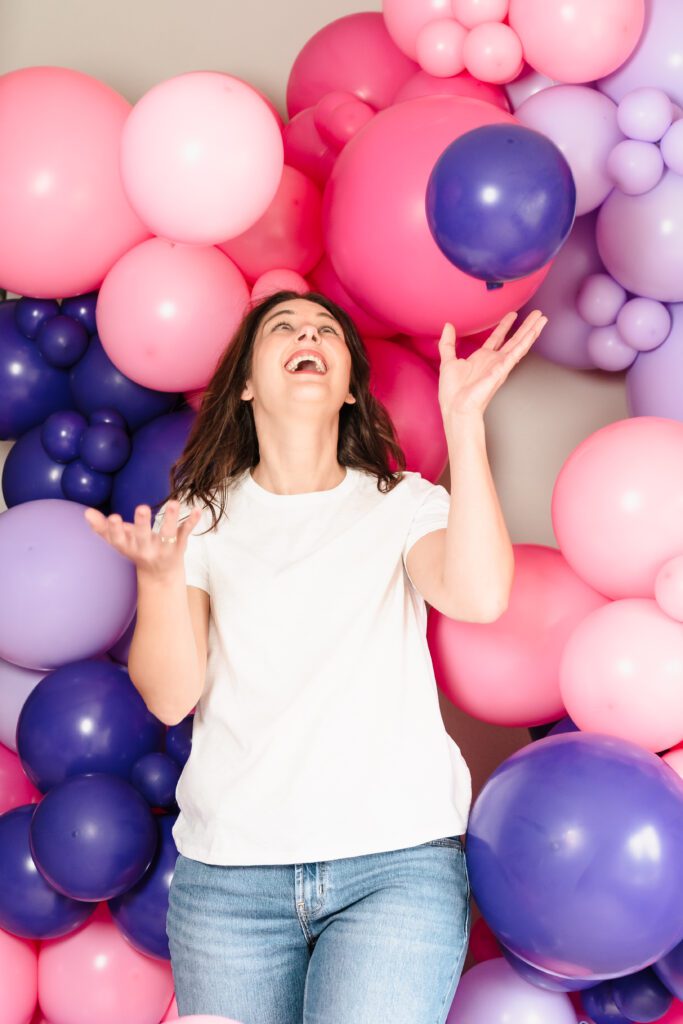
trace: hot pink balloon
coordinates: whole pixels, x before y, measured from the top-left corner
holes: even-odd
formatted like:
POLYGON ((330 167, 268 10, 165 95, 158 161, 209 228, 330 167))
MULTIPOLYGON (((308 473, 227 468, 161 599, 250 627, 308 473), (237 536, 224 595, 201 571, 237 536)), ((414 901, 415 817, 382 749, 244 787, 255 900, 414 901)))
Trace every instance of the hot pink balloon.
POLYGON ((438 78, 420 69, 398 90, 393 102, 398 103, 406 100, 435 95, 456 95, 485 101, 507 112, 511 108, 505 92, 501 87, 474 78, 466 71, 448 78, 438 78))
POLYGON ((337 157, 337 151, 322 138, 315 124, 315 109, 312 107, 302 111, 283 127, 283 141, 286 164, 297 169, 312 180, 320 187, 324 187, 337 157))
POLYGON ((130 945, 113 922, 102 904, 86 925, 70 936, 42 942, 38 959, 38 981, 40 1005, 47 1018, 55 1024, 124 1024, 155 1024, 160 1021, 169 1004, 173 991, 171 963, 145 956, 130 945))
POLYGON ((394 325, 387 324, 375 318, 355 302, 348 293, 339 279, 327 255, 320 262, 308 276, 309 281, 318 292, 326 296, 346 311, 352 319, 361 334, 370 337, 391 337, 398 332, 398 328, 394 325))
POLYGON ((615 601, 595 611, 581 621, 565 645, 560 670, 560 689, 567 713, 581 730, 621 737, 654 752, 669 748, 683 737, 683 630, 650 599, 637 598, 615 601))
POLYGON ((245 233, 217 246, 232 259, 248 280, 253 282, 265 272, 284 266, 303 275, 317 264, 323 252, 321 209, 321 194, 315 183, 301 172, 285 165, 277 193, 263 216, 245 233))
POLYGON ((468 34, 463 47, 463 57, 465 65, 470 74, 484 81, 501 84, 512 81, 519 73, 523 66, 523 53, 519 38, 509 25, 496 22, 488 22, 474 27, 468 34))
POLYGON ((561 82, 576 83, 589 82, 608 74, 620 66, 635 49, 643 29, 645 14, 644 0, 510 0, 509 23, 521 40, 526 61, 534 68, 546 75, 561 82))
POLYGON ((34 942, 22 939, 0 929, 0 1020, 5 1024, 26 1024, 33 1014, 36 1007, 38 996, 38 979, 37 948, 34 942))
POLYGON ((34 786, 26 775, 17 754, 0 745, 0 814, 19 806, 38 802, 42 795, 34 786))
POLYGON ((0 135, 4 141, 0 171, 0 286, 14 292, 39 297, 65 297, 97 289, 110 267, 126 251, 150 235, 149 231, 132 209, 121 184, 118 163, 121 134, 131 108, 129 103, 109 86, 79 71, 56 67, 28 67, 0 76, 0 135))
POLYGON ((575 571, 596 590, 613 598, 653 596, 656 576, 663 564, 683 550, 683 424, 677 421, 655 417, 640 416, 615 422, 593 433, 570 454, 558 476, 552 496, 552 516, 554 531, 564 556, 575 571))
POLYGON ((247 82, 219 72, 201 71, 180 75, 157 84, 138 101, 126 121, 121 142, 121 176, 131 205, 154 233, 173 241, 206 245, 221 242, 244 232, 263 215, 276 194, 284 163, 282 132, 267 102, 247 82))
POLYGON ((327 24, 308 40, 294 61, 287 85, 287 107, 290 117, 315 104, 328 92, 340 90, 352 93, 376 109, 381 109, 389 105, 401 84, 417 70, 415 64, 404 56, 391 39, 381 15, 376 12, 361 12, 337 19, 327 24))
POLYGON ((143 243, 122 257, 107 275, 100 291, 96 311, 98 330, 103 347, 117 368, 137 383, 163 391, 191 390, 206 384, 244 313, 249 299, 247 286, 241 273, 228 257, 214 247, 179 246, 158 237, 143 243))
POLYGON ((314 107, 314 121, 321 138, 337 153, 342 147, 375 116, 374 108, 349 92, 335 91, 325 95, 314 107))
POLYGON ((465 973, 459 983, 447 1019, 448 1024, 542 1024, 576 1024, 576 1017, 569 997, 564 993, 547 991, 531 984, 519 976, 503 957, 477 964, 465 973))
POLYGON ((307 282, 298 272, 281 268, 268 271, 261 275, 254 284, 251 293, 251 299, 253 303, 257 303, 269 296, 279 291, 284 290, 294 291, 301 294, 311 291, 307 282))
POLYGON ((557 720, 566 713, 559 687, 558 671, 565 644, 575 628, 587 615, 605 604, 605 599, 578 577, 557 550, 535 545, 515 545, 515 574, 508 609, 497 621, 485 624, 471 623, 451 619, 431 610, 428 625, 428 639, 439 687, 452 702, 476 718, 498 725, 527 726, 557 720))

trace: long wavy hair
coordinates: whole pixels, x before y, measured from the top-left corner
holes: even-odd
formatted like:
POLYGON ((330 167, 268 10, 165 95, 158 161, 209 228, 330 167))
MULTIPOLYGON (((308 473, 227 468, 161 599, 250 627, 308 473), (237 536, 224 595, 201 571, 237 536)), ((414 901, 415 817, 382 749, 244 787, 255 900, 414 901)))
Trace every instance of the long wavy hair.
POLYGON ((318 304, 334 316, 341 326, 351 357, 350 391, 356 399, 354 404, 344 403, 339 414, 337 457, 341 465, 358 468, 376 476, 378 489, 383 492, 391 491, 402 479, 406 461, 387 410, 370 390, 370 367, 366 351, 357 329, 346 312, 323 295, 312 291, 301 295, 293 291, 284 290, 271 295, 247 312, 222 356, 207 387, 183 452, 171 468, 171 491, 168 498, 186 502, 199 502, 211 509, 212 530, 225 512, 229 488, 241 474, 259 463, 259 446, 251 401, 242 400, 241 394, 251 373, 254 341, 263 320, 271 309, 282 302, 302 298, 318 304), (393 472, 389 463, 392 457, 396 468, 393 472))

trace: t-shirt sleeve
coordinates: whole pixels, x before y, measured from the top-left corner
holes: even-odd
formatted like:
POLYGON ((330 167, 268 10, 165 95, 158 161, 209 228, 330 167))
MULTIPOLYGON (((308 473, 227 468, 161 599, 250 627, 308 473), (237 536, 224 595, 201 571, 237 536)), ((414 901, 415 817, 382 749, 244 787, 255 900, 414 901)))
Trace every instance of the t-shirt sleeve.
MULTIPOLYGON (((206 555, 205 531, 210 522, 210 516, 207 509, 188 538, 184 556, 185 579, 187 585, 198 587, 210 594, 208 561, 206 555)), ((153 525, 154 532, 159 532, 164 516, 166 506, 162 505, 155 517, 153 525)), ((179 523, 190 514, 191 506, 187 504, 181 504, 179 523)))
POLYGON ((414 584, 408 572, 406 561, 409 550, 420 538, 431 532, 446 528, 448 523, 448 516, 450 505, 450 496, 446 488, 439 484, 434 484, 422 477, 418 477, 418 494, 417 505, 404 544, 402 552, 403 563, 410 582, 414 584))

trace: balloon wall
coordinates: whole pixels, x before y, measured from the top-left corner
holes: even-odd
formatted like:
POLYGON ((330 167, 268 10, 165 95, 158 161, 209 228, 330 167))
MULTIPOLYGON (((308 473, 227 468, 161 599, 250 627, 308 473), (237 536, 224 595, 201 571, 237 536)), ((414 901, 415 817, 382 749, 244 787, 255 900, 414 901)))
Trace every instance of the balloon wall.
POLYGON ((12 443, 2 468, 0 635, 0 1016, 5 1024, 153 1024, 178 1019, 164 923, 175 861, 176 785, 191 751, 192 717, 169 729, 149 713, 125 670, 137 603, 133 570, 92 534, 81 513, 87 505, 131 519, 136 504, 160 505, 214 367, 249 304, 281 288, 319 290, 349 310, 366 341, 373 388, 395 425, 409 468, 436 482, 449 461, 438 403, 438 339, 445 320, 455 324, 461 358, 476 350, 506 311, 541 308, 550 320, 535 349, 550 361, 578 370, 626 373, 630 417, 588 436, 567 459, 554 486, 552 515, 558 548, 515 544, 515 578, 508 609, 494 624, 465 623, 429 611, 427 636, 439 688, 452 703, 477 719, 542 735, 496 769, 473 806, 467 848, 473 894, 483 914, 471 936, 474 967, 464 975, 449 1013, 448 1024, 560 1024, 683 1020, 683 468, 683 5, 673 0, 384 0, 382 12, 351 13, 324 26, 303 45, 288 74, 286 123, 261 91, 229 70, 191 71, 157 82, 134 105, 97 78, 62 66, 23 67, 0 76, 0 129, 10 145, 0 165, 0 287, 11 294, 0 306, 0 441, 12 443))

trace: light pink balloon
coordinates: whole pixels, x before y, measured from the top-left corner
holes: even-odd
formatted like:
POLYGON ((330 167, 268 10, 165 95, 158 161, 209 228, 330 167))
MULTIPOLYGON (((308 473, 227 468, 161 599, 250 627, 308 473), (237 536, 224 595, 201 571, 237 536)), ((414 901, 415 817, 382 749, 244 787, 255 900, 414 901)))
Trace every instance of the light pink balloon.
POLYGON ((85 926, 67 937, 42 942, 38 958, 38 983, 40 1006, 52 1024, 138 1024, 158 1024, 167 1008, 173 992, 173 979, 170 962, 148 957, 134 949, 111 920, 110 915, 101 907, 85 926))
POLYGON ((176 999, 175 994, 168 1009, 165 1016, 163 1018, 161 1024, 166 1024, 171 1021, 177 1021, 179 1016, 178 1013, 177 1003, 176 999))
POLYGON ((670 617, 683 623, 683 555, 678 555, 665 563, 658 572, 655 581, 655 599, 663 612, 670 617))
POLYGON ((580 623, 567 642, 560 667, 560 688, 566 711, 580 729, 621 737, 653 752, 667 749, 683 737, 683 630, 650 599, 636 598, 616 601, 592 613, 580 623))
POLYGON ((290 290, 303 294, 310 291, 308 283, 300 274, 288 269, 279 268, 268 271, 259 277, 252 287, 251 296, 252 302, 257 303, 269 296, 281 290, 290 290))
POLYGON ((486 101, 508 112, 510 107, 505 91, 501 87, 474 79, 466 70, 450 78, 439 78, 428 74, 421 69, 407 81, 398 91, 394 99, 394 103, 399 103, 411 99, 434 95, 456 95, 486 101))
POLYGON ((538 71, 561 82, 576 83, 589 82, 608 74, 620 66, 635 49, 643 29, 645 13, 644 0, 510 0, 509 23, 521 40, 526 61, 538 71))
POLYGON ((465 973, 460 980, 447 1019, 447 1024, 576 1024, 576 1016, 569 997, 564 993, 547 991, 525 981, 503 957, 477 964, 465 973))
POLYGON ((467 33, 464 27, 450 17, 428 22, 419 32, 416 41, 416 56, 422 70, 433 76, 442 77, 450 77, 463 72, 465 63, 463 49, 467 33))
POLYGON ((451 0, 452 16, 467 28, 471 28, 479 24, 487 22, 502 21, 507 15, 509 0, 451 0))
POLYGON ((417 61, 417 39, 420 32, 430 22, 452 17, 451 0, 383 0, 382 13, 387 30, 397 47, 413 61, 417 61))
POLYGON ((241 1022, 223 1017, 210 1016, 204 1015, 191 1015, 178 1018, 179 1024, 241 1024, 241 1022))
POLYGON ((315 183, 300 171, 292 167, 285 166, 276 195, 263 216, 243 234, 217 246, 231 258, 249 281, 253 282, 265 272, 280 267, 287 267, 303 275, 316 265, 323 253, 321 202, 321 194, 315 183))
POLYGON ((36 1007, 38 995, 38 965, 36 944, 0 930, 0 1019, 3 1024, 25 1024, 32 1016, 36 1007))
POLYGON ((310 178, 320 187, 324 187, 338 154, 321 136, 315 124, 314 108, 310 107, 297 114, 284 126, 283 133, 284 154, 287 165, 294 167, 310 178))
POLYGON ((598 207, 610 192, 614 184, 606 169, 611 150, 624 138, 617 124, 617 108, 613 101, 596 90, 582 85, 558 85, 537 92, 518 107, 515 113, 521 123, 544 134, 553 141, 568 161, 576 187, 576 215, 581 215, 598 207))
POLYGON ((557 720, 565 714, 559 687, 558 671, 565 643, 577 625, 589 614, 606 603, 605 599, 581 580, 569 567, 559 551, 540 545, 515 545, 515 573, 508 610, 494 623, 479 624, 450 619, 432 610, 428 625, 428 639, 439 687, 452 702, 476 718, 495 724, 509 726, 528 726, 557 720))
POLYGON ((26 775, 18 755, 0 744, 0 814, 19 806, 39 802, 42 796, 41 792, 33 785, 26 775))
POLYGON ((467 71, 475 77, 487 82, 502 84, 514 80, 523 68, 523 53, 519 38, 509 25, 496 22, 488 22, 474 27, 468 34, 463 47, 463 57, 467 71))
POLYGON ((243 276, 231 260, 216 248, 183 246, 156 237, 143 243, 125 255, 109 272, 100 290, 96 312, 98 330, 103 347, 117 368, 137 383, 163 391, 189 390, 205 385, 210 378, 220 355, 224 351, 245 311, 250 296, 243 276))
POLYGON ((3 154, 0 166, 0 285, 13 292, 39 297, 64 297, 97 289, 112 264, 129 249, 150 235, 132 208, 121 185, 118 163, 121 135, 131 105, 108 85, 78 71, 56 67, 32 67, 12 71, 0 76, 0 136, 3 140, 3 154))
POLYGON ((612 598, 653 596, 656 576, 663 564, 683 550, 683 423, 658 417, 640 416, 615 422, 593 433, 571 453, 559 473, 552 496, 552 518, 554 531, 564 556, 576 572, 594 588, 612 598))
POLYGON ((132 207, 155 234, 173 241, 206 245, 221 242, 244 232, 260 218, 276 195, 284 160, 281 130, 267 102, 247 82, 219 72, 201 71, 180 75, 157 84, 140 99, 128 117, 121 140, 121 176, 132 207))
POLYGON ((390 337, 396 334, 398 330, 396 326, 385 323, 372 316, 352 299, 340 281, 327 255, 320 262, 308 276, 312 286, 321 294, 326 296, 346 311, 362 335, 370 337, 390 337))
POLYGON ((382 109, 390 104, 399 86, 417 70, 414 63, 406 58, 390 37, 381 14, 377 12, 361 12, 339 18, 327 24, 308 40, 294 61, 287 84, 287 107, 290 117, 315 104, 328 92, 340 90, 352 93, 376 109, 382 109))
POLYGON ((678 747, 666 752, 662 756, 662 760, 668 764, 682 779, 683 777, 683 749, 678 747))

